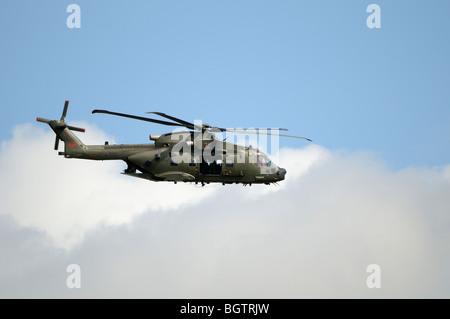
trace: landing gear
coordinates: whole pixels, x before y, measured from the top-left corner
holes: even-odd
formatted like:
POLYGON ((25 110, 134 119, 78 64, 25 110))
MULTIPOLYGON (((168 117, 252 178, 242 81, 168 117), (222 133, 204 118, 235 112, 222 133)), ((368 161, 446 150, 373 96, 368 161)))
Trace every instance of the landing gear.
POLYGON ((222 163, 218 163, 215 161, 214 161, 211 163, 207 162, 203 159, 200 165, 200 173, 205 174, 220 175, 221 173, 222 167, 222 163))
POLYGON ((132 167, 129 167, 123 171, 125 172, 123 173, 130 174, 136 173, 136 168, 132 167))
POLYGON ((126 162, 128 166, 124 171, 125 174, 132 174, 136 173, 136 169, 137 169, 135 165, 132 163, 128 161, 124 161, 126 162))

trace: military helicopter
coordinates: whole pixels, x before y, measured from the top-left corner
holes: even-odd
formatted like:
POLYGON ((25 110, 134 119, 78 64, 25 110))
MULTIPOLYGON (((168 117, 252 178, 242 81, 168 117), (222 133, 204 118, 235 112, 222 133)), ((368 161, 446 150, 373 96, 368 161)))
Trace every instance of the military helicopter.
POLYGON ((48 124, 56 134, 54 149, 59 150, 59 140, 64 141, 65 151, 57 153, 66 158, 73 158, 95 160, 123 160, 128 165, 122 174, 154 181, 187 182, 201 183, 202 186, 212 183, 253 185, 251 183, 268 185, 285 179, 286 170, 275 165, 266 154, 251 146, 245 146, 227 142, 216 138, 216 134, 226 132, 249 134, 257 134, 272 135, 310 140, 303 137, 279 134, 279 131, 288 131, 284 128, 274 129, 226 129, 196 122, 192 123, 183 120, 160 112, 147 112, 171 121, 162 120, 96 109, 91 114, 101 113, 154 123, 162 125, 186 128, 190 131, 180 131, 158 135, 149 135, 149 139, 155 143, 139 144, 109 145, 106 141, 104 145, 85 145, 72 131, 85 132, 85 129, 68 125, 65 121, 69 103, 66 99, 61 118, 57 120, 49 120, 38 116, 35 120, 48 124))

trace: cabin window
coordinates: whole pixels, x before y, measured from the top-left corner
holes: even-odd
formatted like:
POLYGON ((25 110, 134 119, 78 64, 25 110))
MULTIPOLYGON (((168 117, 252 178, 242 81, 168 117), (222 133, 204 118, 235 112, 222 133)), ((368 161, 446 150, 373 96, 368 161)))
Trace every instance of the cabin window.
POLYGON ((230 155, 227 155, 226 158, 226 167, 233 167, 234 163, 234 156, 230 155))

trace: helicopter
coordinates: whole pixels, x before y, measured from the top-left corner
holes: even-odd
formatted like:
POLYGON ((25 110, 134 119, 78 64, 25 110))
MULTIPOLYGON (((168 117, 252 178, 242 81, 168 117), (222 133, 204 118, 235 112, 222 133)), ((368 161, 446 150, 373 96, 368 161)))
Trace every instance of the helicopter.
POLYGON ((284 128, 272 129, 227 129, 213 126, 196 121, 192 123, 160 112, 146 112, 166 119, 162 120, 103 110, 94 109, 91 114, 106 114, 180 128, 187 128, 189 131, 179 131, 158 135, 149 134, 149 139, 155 143, 139 144, 125 144, 111 145, 106 141, 104 145, 85 145, 72 131, 85 132, 85 129, 69 125, 65 122, 69 101, 66 99, 61 118, 57 120, 50 120, 37 116, 36 121, 48 124, 56 135, 54 149, 59 150, 59 140, 64 142, 64 151, 57 154, 69 158, 96 160, 123 160, 128 166, 121 174, 157 182, 166 181, 175 183, 180 182, 189 182, 203 185, 213 183, 250 185, 255 184, 267 184, 276 183, 285 179, 286 169, 278 167, 265 153, 254 147, 241 145, 217 139, 216 135, 225 132, 248 134, 261 134, 304 139, 311 142, 308 138, 290 135, 279 134, 279 131, 288 131, 284 128))

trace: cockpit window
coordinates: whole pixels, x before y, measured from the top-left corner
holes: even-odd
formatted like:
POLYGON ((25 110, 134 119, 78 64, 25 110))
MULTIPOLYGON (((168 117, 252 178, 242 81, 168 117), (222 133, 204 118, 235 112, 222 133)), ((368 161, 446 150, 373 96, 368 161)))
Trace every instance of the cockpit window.
POLYGON ((257 164, 260 170, 261 175, 262 174, 273 174, 277 171, 277 167, 267 155, 263 153, 259 152, 257 154, 257 164))
POLYGON ((258 153, 257 155, 258 155, 257 159, 258 167, 270 167, 275 166, 274 164, 266 154, 262 153, 258 153))

